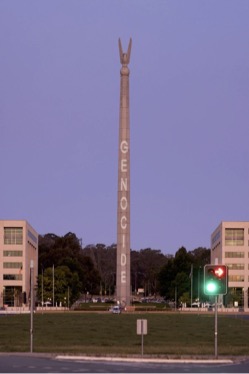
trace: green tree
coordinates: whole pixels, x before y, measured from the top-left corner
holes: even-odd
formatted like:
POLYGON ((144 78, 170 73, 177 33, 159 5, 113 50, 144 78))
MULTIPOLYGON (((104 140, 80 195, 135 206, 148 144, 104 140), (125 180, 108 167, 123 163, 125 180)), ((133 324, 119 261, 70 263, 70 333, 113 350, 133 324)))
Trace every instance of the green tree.
MULTIPOLYGON (((158 274, 163 265, 167 263, 168 259, 165 255, 162 254, 160 250, 151 249, 150 247, 145 249, 141 249, 138 253, 138 280, 141 279, 143 282, 143 287, 145 291, 145 296, 152 296, 157 294, 157 290, 158 274), (140 278, 139 277, 140 274, 140 278)), ((133 269, 131 266, 131 270, 133 273, 133 269)), ((134 252, 131 254, 134 255, 134 252)), ((133 261, 132 264, 133 266, 133 261)))
POLYGON ((115 289, 116 275, 116 247, 115 243, 110 246, 106 246, 103 244, 99 244, 95 245, 90 245, 86 246, 83 250, 84 254, 91 258, 95 268, 98 272, 100 276, 100 290, 99 292, 101 296, 105 295, 105 296, 114 294, 115 289))
POLYGON ((169 259, 169 260, 166 265, 164 265, 158 275, 158 287, 160 295, 164 297, 165 299, 169 300, 173 298, 174 298, 174 285, 172 285, 172 281, 173 282, 175 278, 176 273, 175 275, 174 259, 169 259))
POLYGON ((82 285, 79 279, 77 272, 72 273, 70 269, 66 266, 59 266, 54 269, 54 275, 53 272, 53 268, 46 268, 44 272, 38 276, 38 288, 37 293, 38 299, 40 303, 44 302, 49 302, 52 304, 54 301, 54 305, 65 305, 65 299, 68 306, 68 295, 69 297, 69 305, 81 295, 82 285))
POLYGON ((201 302, 202 301, 206 301, 206 296, 204 293, 204 287, 203 289, 204 281, 204 267, 206 264, 210 264, 210 249, 205 248, 201 247, 199 247, 189 252, 189 253, 191 257, 191 262, 193 266, 192 280, 193 294, 193 300, 199 298, 201 302))
POLYGON ((84 255, 79 239, 72 233, 70 232, 64 236, 60 237, 54 234, 47 234, 43 236, 39 236, 39 262, 38 293, 39 301, 41 301, 42 288, 42 277, 43 279, 43 291, 46 298, 48 293, 51 299, 52 286, 52 268, 54 267, 54 285, 55 301, 62 302, 65 298, 65 291, 68 296, 68 289, 69 287, 70 301, 70 305, 79 298, 80 294, 84 294, 86 291, 91 294, 99 292, 100 277, 98 272, 94 267, 92 260, 87 256, 84 255))
POLYGON ((177 294, 178 300, 187 293, 191 294, 191 280, 192 282, 193 292, 192 296, 195 300, 198 296, 200 299, 204 299, 203 292, 203 268, 205 264, 209 263, 210 259, 210 250, 205 248, 200 247, 188 253, 185 247, 181 247, 176 253, 174 258, 165 265, 164 265, 158 275, 159 291, 162 296, 169 300, 173 300, 175 297, 175 290, 177 287, 177 294), (190 273, 192 268, 192 274, 190 273))

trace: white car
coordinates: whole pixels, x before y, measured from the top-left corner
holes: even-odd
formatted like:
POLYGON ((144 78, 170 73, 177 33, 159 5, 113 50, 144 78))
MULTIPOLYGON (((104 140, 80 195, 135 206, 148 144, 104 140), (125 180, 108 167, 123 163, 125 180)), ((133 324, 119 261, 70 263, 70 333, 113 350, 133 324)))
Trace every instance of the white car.
POLYGON ((113 314, 120 314, 121 313, 121 309, 120 306, 116 305, 118 306, 114 306, 111 310, 113 314))

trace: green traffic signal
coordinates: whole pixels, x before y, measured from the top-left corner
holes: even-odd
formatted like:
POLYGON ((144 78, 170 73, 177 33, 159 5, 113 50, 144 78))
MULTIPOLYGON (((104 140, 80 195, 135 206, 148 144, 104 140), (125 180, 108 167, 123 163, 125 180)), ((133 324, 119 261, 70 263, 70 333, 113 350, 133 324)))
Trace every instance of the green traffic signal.
POLYGON ((212 281, 213 282, 208 282, 206 285, 206 289, 210 294, 214 294, 216 292, 217 288, 217 287, 216 283, 212 281))
POLYGON ((227 292, 227 287, 228 273, 227 266, 223 265, 205 265, 204 270, 204 293, 207 295, 225 295, 227 292))

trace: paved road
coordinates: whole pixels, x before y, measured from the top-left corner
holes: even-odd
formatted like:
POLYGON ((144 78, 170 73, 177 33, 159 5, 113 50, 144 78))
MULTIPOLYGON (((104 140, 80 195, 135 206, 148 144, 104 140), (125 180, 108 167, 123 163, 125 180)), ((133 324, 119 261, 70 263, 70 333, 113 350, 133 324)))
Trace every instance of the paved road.
POLYGON ((245 360, 231 362, 223 360, 203 362, 186 361, 166 360, 160 362, 141 360, 111 360, 91 359, 84 357, 71 357, 37 354, 7 354, 1 353, 0 358, 0 372, 3 373, 239 373, 249 373, 249 358, 245 360))

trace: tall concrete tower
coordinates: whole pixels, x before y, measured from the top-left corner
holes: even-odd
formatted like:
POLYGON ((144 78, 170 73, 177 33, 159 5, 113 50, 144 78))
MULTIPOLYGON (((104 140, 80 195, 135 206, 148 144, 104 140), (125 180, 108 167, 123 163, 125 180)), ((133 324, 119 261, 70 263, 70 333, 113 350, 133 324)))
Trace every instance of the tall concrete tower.
POLYGON ((119 145, 118 168, 118 194, 117 217, 117 261, 116 284, 116 292, 117 300, 122 305, 130 305, 131 291, 130 257, 130 124, 129 101, 129 74, 130 72, 128 66, 130 59, 131 48, 132 40, 130 39, 127 53, 123 53, 121 42, 119 38, 119 45, 120 61, 122 65, 120 72, 121 77, 120 92, 120 105, 119 128, 119 145))

